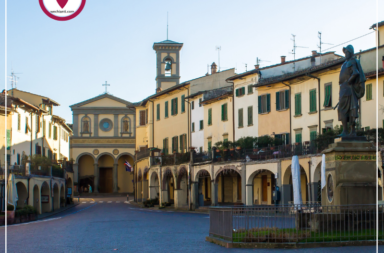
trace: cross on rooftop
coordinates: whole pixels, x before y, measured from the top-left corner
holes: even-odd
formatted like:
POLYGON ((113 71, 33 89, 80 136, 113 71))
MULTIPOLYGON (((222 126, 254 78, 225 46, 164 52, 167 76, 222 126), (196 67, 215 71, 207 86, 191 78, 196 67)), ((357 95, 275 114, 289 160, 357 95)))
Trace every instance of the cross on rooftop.
POLYGON ((107 80, 104 85, 103 83, 102 86, 105 86, 105 93, 109 93, 107 91, 107 87, 111 85, 107 83, 107 80))

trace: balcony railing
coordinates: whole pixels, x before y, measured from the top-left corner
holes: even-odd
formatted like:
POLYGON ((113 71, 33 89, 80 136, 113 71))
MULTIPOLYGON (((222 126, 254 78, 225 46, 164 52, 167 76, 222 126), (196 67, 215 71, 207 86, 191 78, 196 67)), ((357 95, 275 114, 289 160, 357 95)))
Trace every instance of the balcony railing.
POLYGON ((175 158, 174 160, 175 156, 172 154, 170 155, 163 155, 162 158, 162 165, 174 165, 175 163, 175 158))
POLYGON ((147 150, 142 150, 138 152, 137 152, 136 156, 138 161, 139 160, 150 156, 150 149, 145 149, 147 150))
POLYGON ((206 162, 212 161, 212 151, 207 151, 209 152, 194 153, 193 162, 193 163, 197 163, 206 162))
POLYGON ((188 163, 190 162, 190 152, 185 152, 187 153, 180 153, 176 154, 176 159, 175 164, 179 164, 188 163))

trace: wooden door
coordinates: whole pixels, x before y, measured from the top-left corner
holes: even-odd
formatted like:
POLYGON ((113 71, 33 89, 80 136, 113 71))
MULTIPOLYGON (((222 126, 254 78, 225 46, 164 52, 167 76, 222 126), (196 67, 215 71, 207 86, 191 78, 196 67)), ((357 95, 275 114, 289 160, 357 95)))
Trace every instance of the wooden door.
POLYGON ((100 192, 101 193, 112 193, 113 191, 113 173, 112 168, 100 168, 99 182, 100 192))
POLYGON ((267 189, 268 188, 267 175, 263 175, 262 178, 262 200, 263 202, 267 202, 267 198, 268 194, 267 189))

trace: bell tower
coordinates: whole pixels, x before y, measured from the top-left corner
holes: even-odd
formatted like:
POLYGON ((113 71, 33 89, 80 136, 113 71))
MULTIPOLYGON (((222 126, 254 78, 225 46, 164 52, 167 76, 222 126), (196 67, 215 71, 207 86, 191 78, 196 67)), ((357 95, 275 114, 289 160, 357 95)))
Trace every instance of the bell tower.
POLYGON ((165 40, 165 41, 154 43, 153 48, 156 52, 156 93, 169 88, 173 86, 178 85, 180 80, 180 51, 184 43, 180 43, 169 40, 165 40))

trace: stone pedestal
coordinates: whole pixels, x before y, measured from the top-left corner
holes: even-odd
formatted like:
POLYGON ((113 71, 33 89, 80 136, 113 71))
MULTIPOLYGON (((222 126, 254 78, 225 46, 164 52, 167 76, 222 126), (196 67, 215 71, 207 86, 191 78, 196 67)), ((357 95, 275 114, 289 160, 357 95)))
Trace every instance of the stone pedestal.
MULTIPOLYGON (((329 148, 323 151, 326 156, 326 186, 322 190, 322 206, 358 205, 376 204, 376 186, 377 182, 376 175, 376 157, 375 148, 372 143, 363 140, 365 138, 356 139, 344 138, 339 140, 335 140, 334 144, 329 145, 329 148)), ((381 194, 381 186, 378 193, 381 194)))

